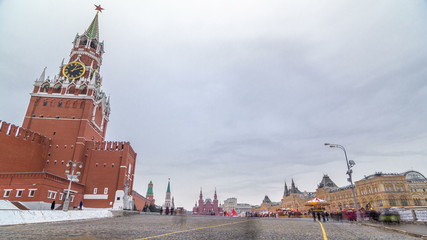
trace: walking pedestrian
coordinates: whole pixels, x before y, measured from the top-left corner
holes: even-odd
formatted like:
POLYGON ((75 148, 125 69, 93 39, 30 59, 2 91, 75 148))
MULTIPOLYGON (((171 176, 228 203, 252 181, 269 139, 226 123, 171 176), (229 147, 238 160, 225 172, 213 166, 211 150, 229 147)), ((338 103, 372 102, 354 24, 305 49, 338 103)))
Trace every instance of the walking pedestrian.
POLYGON ((83 203, 82 199, 79 204, 79 209, 82 210, 83 203))
POLYGON ((54 210, 55 208, 55 203, 56 205, 55 200, 53 200, 53 202, 51 204, 51 210, 54 210))
POLYGON ((312 213, 313 221, 316 221, 316 215, 314 211, 310 212, 312 213))

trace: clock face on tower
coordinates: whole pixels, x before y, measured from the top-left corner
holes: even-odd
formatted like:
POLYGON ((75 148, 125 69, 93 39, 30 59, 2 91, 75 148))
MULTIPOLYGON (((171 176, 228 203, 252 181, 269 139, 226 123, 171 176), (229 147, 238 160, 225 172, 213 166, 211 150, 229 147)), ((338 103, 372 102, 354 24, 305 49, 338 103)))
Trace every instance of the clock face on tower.
POLYGON ((70 79, 74 79, 79 78, 83 76, 85 72, 85 65, 79 62, 70 62, 63 67, 63 75, 68 78, 70 79))

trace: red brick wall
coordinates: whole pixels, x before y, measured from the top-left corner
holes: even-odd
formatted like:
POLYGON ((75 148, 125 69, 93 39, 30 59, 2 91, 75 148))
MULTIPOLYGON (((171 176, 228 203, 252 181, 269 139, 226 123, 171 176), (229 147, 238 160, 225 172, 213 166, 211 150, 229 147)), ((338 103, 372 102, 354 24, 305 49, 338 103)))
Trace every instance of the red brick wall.
POLYGON ((130 177, 130 187, 129 192, 132 191, 134 172, 136 159, 136 155, 128 142, 86 142, 86 153, 87 157, 85 163, 85 169, 82 178, 82 183, 86 185, 85 194, 94 194, 93 189, 97 188, 97 194, 103 194, 104 189, 108 188, 108 200, 89 199, 85 200, 85 206, 90 207, 100 207, 104 208, 111 207, 110 202, 114 203, 115 199, 115 192, 118 190, 124 190, 124 186, 128 177, 129 163, 132 167, 130 177))
POLYGON ((144 197, 138 193, 134 191, 132 191, 132 194, 133 200, 137 210, 140 211, 142 211, 145 205, 146 206, 148 207, 150 204, 149 200, 144 197))
POLYGON ((1 125, 0 130, 0 172, 38 172, 42 171, 50 142, 50 139, 35 133, 4 122, 0 122, 1 125))

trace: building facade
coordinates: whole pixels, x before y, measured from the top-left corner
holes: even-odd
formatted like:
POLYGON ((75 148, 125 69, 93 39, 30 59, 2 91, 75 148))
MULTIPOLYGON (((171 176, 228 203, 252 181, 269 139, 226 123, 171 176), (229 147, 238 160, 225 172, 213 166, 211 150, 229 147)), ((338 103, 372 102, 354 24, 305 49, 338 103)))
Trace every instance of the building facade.
POLYGON ((239 213, 251 212, 252 207, 250 204, 244 203, 238 203, 236 198, 232 197, 234 198, 229 198, 225 200, 223 206, 222 204, 223 211, 232 212, 233 208, 236 212, 236 213, 241 214, 239 213))
MULTIPOLYGON (((357 203, 358 207, 366 209, 371 208, 378 210, 393 207, 408 208, 427 206, 427 177, 416 171, 408 171, 401 173, 384 173, 378 172, 365 177, 360 180, 355 182, 355 190, 357 203)), ((302 193, 297 195, 289 194, 283 196, 281 207, 286 208, 296 209, 307 213, 311 207, 305 205, 307 201, 315 197, 328 201, 330 205, 325 207, 327 211, 338 211, 349 208, 355 208, 354 200, 351 187, 349 186, 339 187, 332 181, 328 175, 324 175, 315 193, 302 193)))
POLYGON ((200 192, 198 203, 196 201, 196 203, 193 209, 193 215, 215 215, 220 216, 218 215, 223 215, 223 209, 219 204, 219 202, 217 196, 216 190, 215 190, 213 202, 210 198, 203 200, 203 194, 201 189, 200 192))
POLYGON ((75 36, 67 63, 61 62, 59 73, 52 78, 46 76, 46 68, 35 82, 23 123, 21 127, 4 122, 0 122, 0 184, 0 199, 23 203, 28 209, 47 209, 54 200, 59 206, 63 203, 65 196, 70 195, 71 206, 78 206, 81 200, 84 207, 97 208, 130 209, 132 205, 132 196, 134 173, 137 155, 128 142, 118 141, 105 141, 110 112, 110 101, 100 87, 104 78, 99 74, 105 45, 99 38, 98 11, 84 34, 75 36), (68 185, 71 179, 73 181, 69 192, 68 185))
POLYGON ((268 196, 266 194, 261 204, 256 206, 253 206, 252 208, 252 212, 259 212, 257 213, 264 212, 276 212, 281 206, 280 202, 272 202, 268 196))

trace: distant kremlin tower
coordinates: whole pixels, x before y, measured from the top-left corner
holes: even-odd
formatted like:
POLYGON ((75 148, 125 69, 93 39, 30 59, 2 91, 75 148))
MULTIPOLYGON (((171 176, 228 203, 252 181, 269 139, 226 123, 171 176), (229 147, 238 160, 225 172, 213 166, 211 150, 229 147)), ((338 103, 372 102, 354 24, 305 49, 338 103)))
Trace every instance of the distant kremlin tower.
POLYGON ((170 178, 168 181, 168 184, 166 194, 164 208, 166 208, 171 209, 171 208, 175 206, 173 206, 173 202, 171 198, 170 182, 170 178))
POLYGON ((146 199, 148 200, 148 205, 153 206, 155 205, 155 202, 153 190, 153 184, 151 180, 150 183, 149 182, 146 195, 146 199))
POLYGON ((86 208, 99 208, 130 209, 132 204, 132 193, 137 155, 128 142, 104 141, 110 114, 110 100, 101 89, 103 79, 100 73, 105 42, 99 40, 98 14, 103 9, 97 5, 97 13, 87 29, 80 35, 75 35, 67 64, 62 62, 58 74, 52 78, 46 76, 46 67, 40 77, 36 79, 22 127, 0 121, 0 199, 22 203, 27 209, 48 209, 54 200, 59 207, 63 202, 68 194, 71 201, 70 206, 78 206, 81 200, 86 208), (70 190, 68 188, 69 180, 73 180, 70 190))

